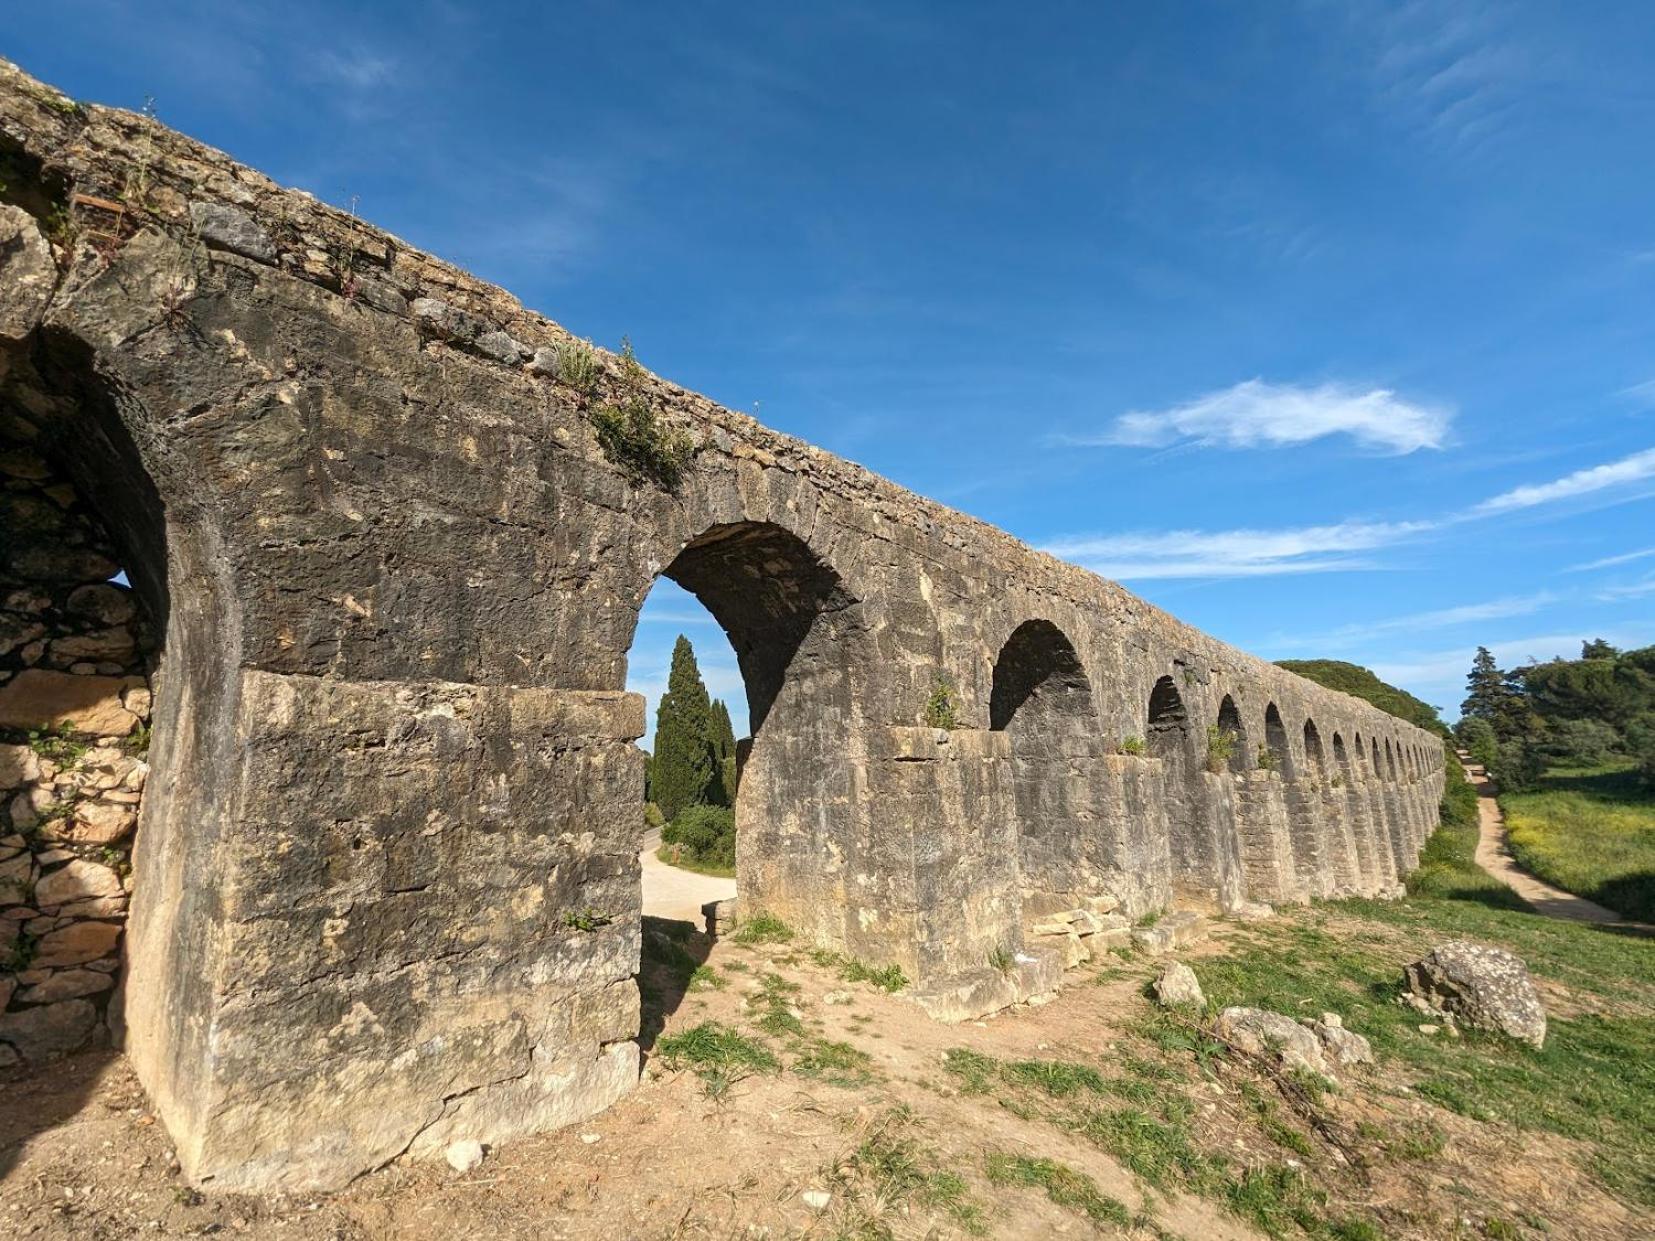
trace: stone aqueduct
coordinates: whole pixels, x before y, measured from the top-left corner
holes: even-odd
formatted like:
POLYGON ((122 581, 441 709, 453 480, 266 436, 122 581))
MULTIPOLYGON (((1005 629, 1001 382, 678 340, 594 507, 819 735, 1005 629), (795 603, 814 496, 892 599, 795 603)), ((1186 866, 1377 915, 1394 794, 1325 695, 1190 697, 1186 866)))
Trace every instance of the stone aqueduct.
MULTIPOLYGON (((160 641, 149 777, 137 836, 124 983, 124 1044, 193 1178, 227 1186, 329 1186, 406 1151, 546 1129, 606 1107, 638 1075, 642 701, 622 688, 638 608, 660 575, 696 593, 729 633, 747 683, 754 732, 738 809, 743 907, 769 909, 816 942, 908 973, 917 1000, 942 1016, 985 1012, 1052 985, 1050 954, 1024 951, 1024 918, 1111 893, 1133 917, 1179 902, 1214 908, 1394 890, 1434 824, 1444 774, 1438 738, 1200 634, 1114 585, 662 380, 647 379, 652 405, 697 448, 674 490, 631 479, 599 450, 583 404, 549 360, 568 335, 499 291, 136 114, 78 105, 0 61, 0 435, 63 473, 106 524, 160 641), (939 678, 955 687, 960 727, 925 727, 924 706, 939 678), (1224 770, 1209 771, 1211 724, 1241 736, 1224 770)), ((26 540, 14 527, 0 567, 13 585, 26 540)))

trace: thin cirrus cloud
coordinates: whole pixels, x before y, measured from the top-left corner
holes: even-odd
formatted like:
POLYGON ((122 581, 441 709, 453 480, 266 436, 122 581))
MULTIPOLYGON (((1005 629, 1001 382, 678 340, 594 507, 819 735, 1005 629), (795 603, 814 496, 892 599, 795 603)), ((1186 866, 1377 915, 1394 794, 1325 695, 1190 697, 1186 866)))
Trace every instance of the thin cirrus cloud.
POLYGON ((1239 449, 1295 446, 1331 436, 1345 435, 1367 448, 1400 455, 1443 446, 1454 412, 1448 408, 1404 399, 1388 388, 1361 389, 1333 382, 1310 387, 1269 383, 1255 378, 1160 411, 1134 411, 1121 415, 1102 434, 1060 437, 1067 443, 1086 446, 1117 445, 1160 448, 1186 442, 1200 446, 1239 449))
POLYGON ((1520 486, 1484 501, 1469 510, 1471 516, 1481 516, 1524 509, 1561 500, 1570 499, 1645 479, 1655 477, 1655 449, 1648 449, 1613 462, 1576 471, 1547 483, 1520 486))
POLYGON ((1316 572, 1372 566, 1360 554, 1385 547, 1432 528, 1432 523, 1380 523, 1346 522, 1340 524, 1279 530, 1181 531, 1095 536, 1062 540, 1044 547, 1050 554, 1072 561, 1101 575, 1116 580, 1201 577, 1244 577, 1316 572))
POLYGON ((1607 557, 1580 564, 1570 566, 1564 571, 1571 572, 1583 572, 1618 566, 1655 556, 1655 546, 1607 557))
MULTIPOLYGON (((1042 550, 1115 580, 1247 577, 1373 568, 1378 566, 1367 554, 1455 525, 1626 487, 1655 476, 1655 448, 1616 461, 1576 471, 1550 482, 1520 486, 1461 510, 1437 518, 1397 522, 1347 521, 1328 525, 1272 530, 1142 532, 1071 537, 1046 544, 1042 550)), ((1655 551, 1651 549, 1576 567, 1599 568, 1635 560, 1655 551)))
POLYGON ((1399 633, 1415 633, 1448 629, 1461 625, 1533 614, 1559 601, 1564 597, 1546 590, 1523 596, 1511 596, 1389 618, 1367 623, 1346 625, 1325 633, 1275 639, 1271 645, 1288 650, 1328 650, 1363 644, 1376 638, 1399 633))

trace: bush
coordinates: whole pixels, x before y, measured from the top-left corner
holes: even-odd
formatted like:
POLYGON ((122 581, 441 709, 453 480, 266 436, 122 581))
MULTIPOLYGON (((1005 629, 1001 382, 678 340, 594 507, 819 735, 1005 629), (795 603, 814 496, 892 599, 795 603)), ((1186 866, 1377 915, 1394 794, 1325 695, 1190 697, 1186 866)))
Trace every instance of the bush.
POLYGON ((1544 764, 1536 744, 1523 740, 1513 740, 1500 743, 1494 763, 1487 770, 1501 792, 1522 792, 1535 788, 1544 770, 1544 764))
POLYGON ((947 730, 958 728, 960 723, 953 688, 947 680, 938 677, 934 682, 924 710, 924 722, 929 727, 947 730))
POLYGON ((1557 722, 1547 734, 1542 745, 1543 753, 1554 762, 1575 766, 1598 766, 1613 754, 1622 750, 1624 746, 1621 736, 1612 726, 1599 720, 1574 719, 1557 722))
POLYGON ((684 809, 662 831, 663 843, 675 846, 684 860, 702 865, 730 868, 735 866, 735 832, 734 813, 730 808, 708 805, 692 805, 684 809))
POLYGON ((660 808, 653 802, 645 802, 644 811, 644 820, 647 828, 658 829, 665 827, 665 820, 660 808))
POLYGON ((1499 742, 1492 726, 1485 720, 1475 717, 1463 717, 1456 726, 1457 741, 1469 754, 1473 763, 1481 765, 1487 770, 1492 768, 1498 761, 1499 742))

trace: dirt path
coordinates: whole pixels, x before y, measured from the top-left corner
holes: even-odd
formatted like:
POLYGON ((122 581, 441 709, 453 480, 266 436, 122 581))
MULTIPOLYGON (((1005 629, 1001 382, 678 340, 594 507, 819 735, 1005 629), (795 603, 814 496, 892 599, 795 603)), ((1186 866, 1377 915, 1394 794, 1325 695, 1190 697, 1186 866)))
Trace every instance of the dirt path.
POLYGON ((652 830, 646 833, 640 856, 643 888, 643 913, 651 916, 692 922, 698 930, 704 927, 702 906, 709 902, 735 897, 736 880, 699 874, 668 865, 657 858, 656 853, 661 844, 659 830, 652 830))
POLYGON ((1581 922, 1642 929, 1655 934, 1655 928, 1629 921, 1613 910, 1548 884, 1520 867, 1512 856, 1502 813, 1484 770, 1480 765, 1465 763, 1466 779, 1476 785, 1478 792, 1479 836, 1475 857, 1477 864, 1511 888, 1538 912, 1548 916, 1581 922))

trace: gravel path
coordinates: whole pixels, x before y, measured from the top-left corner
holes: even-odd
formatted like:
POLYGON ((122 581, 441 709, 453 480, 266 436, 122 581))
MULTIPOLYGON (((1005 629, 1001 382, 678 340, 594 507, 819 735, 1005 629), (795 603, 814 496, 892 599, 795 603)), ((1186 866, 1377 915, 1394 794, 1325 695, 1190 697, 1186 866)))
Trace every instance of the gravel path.
POLYGON ((1635 929, 1655 934, 1655 928, 1629 921, 1613 910, 1548 884, 1520 867, 1511 854, 1503 816, 1483 768, 1479 765, 1466 763, 1464 767, 1466 779, 1476 785, 1478 791, 1479 837, 1475 857, 1477 864, 1511 888, 1538 912, 1548 916, 1581 922, 1635 929))
POLYGON ((643 912, 649 916, 690 921, 699 929, 705 928, 701 908, 707 902, 735 897, 736 880, 698 874, 662 863, 655 855, 661 843, 658 829, 646 832, 640 857, 643 888, 643 912))

